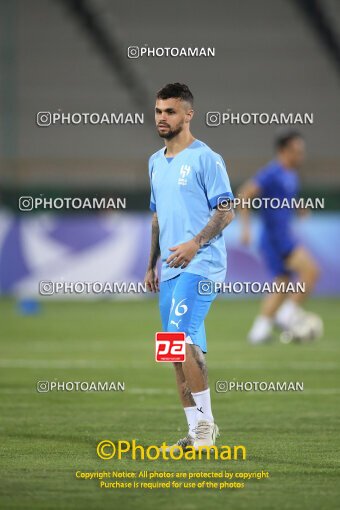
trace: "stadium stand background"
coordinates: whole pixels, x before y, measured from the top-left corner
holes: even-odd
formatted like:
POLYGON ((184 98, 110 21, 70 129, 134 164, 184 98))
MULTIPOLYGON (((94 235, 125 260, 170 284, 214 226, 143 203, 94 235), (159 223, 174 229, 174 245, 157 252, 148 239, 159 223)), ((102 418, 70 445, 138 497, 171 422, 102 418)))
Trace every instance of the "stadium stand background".
POLYGON ((15 209, 18 195, 46 193, 54 195, 66 190, 74 194, 104 191, 128 196, 130 209, 148 209, 147 158, 161 146, 152 123, 154 96, 156 90, 169 81, 188 82, 196 98, 196 115, 193 125, 194 134, 222 154, 228 165, 234 188, 271 157, 276 126, 228 125, 213 128, 205 126, 205 115, 207 111, 258 112, 305 112, 314 114, 314 125, 301 127, 308 144, 308 160, 302 172, 305 193, 326 194, 328 208, 334 208, 340 195, 340 155, 339 62, 327 41, 327 29, 331 31, 337 48, 340 30, 340 3, 334 0, 305 1, 237 0, 219 1, 208 7, 205 0, 173 1, 169 10, 156 1, 108 0, 2 0, 1 5, 0 110, 1 198, 4 205, 15 209), (92 125, 37 127, 34 119, 38 111, 59 111, 66 112, 143 112, 147 119, 144 125, 108 126, 92 125), (126 52, 130 45, 216 47, 215 58, 153 58, 127 59, 126 52), (321 8, 326 27, 326 36, 315 16, 315 5, 321 8))

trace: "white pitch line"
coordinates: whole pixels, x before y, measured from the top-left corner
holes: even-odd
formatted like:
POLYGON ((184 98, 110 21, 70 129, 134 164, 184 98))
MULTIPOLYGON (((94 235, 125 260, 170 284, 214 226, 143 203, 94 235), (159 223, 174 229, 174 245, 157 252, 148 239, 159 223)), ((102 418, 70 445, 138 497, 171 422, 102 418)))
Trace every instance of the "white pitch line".
MULTIPOLYGON (((172 395, 178 392, 174 389, 168 388, 132 388, 126 387, 125 393, 140 395, 158 395, 165 394, 172 395)), ((340 388, 321 388, 319 389, 306 389, 300 392, 295 392, 300 394, 301 395, 340 395, 340 388)), ((36 388, 33 384, 32 388, 0 388, 0 394, 7 394, 11 395, 20 394, 30 394, 34 393, 39 394, 36 390, 36 388)), ((274 395, 283 394, 288 395, 286 394, 292 395, 294 392, 266 391, 251 391, 247 392, 233 391, 229 391, 225 394, 245 394, 255 396, 267 394, 274 395)), ((98 392, 71 392, 52 391, 47 393, 79 393, 98 394, 98 392)), ((113 392, 100 392, 103 393, 115 393, 113 392)))
POLYGON ((306 389, 302 392, 305 394, 310 395, 330 395, 335 394, 333 395, 340 394, 340 388, 321 388, 319 389, 306 389))
POLYGON ((293 370, 336 370, 340 368, 340 364, 333 362, 320 362, 308 361, 281 363, 274 363, 270 361, 266 362, 268 363, 250 361, 245 363, 237 363, 239 362, 231 363, 208 363, 208 368, 210 367, 214 369, 224 369, 257 370, 284 370, 288 369, 293 370))
MULTIPOLYGON (((177 393, 175 389, 167 388, 162 389, 160 388, 130 388, 126 387, 125 393, 130 393, 138 395, 168 394, 171 395, 177 393)), ((17 394, 30 394, 34 393, 39 394, 36 389, 36 388, 33 384, 31 388, 0 388, 0 394, 10 394, 8 395, 17 394)), ((115 392, 102 391, 104 392, 84 391, 57 391, 53 391, 43 392, 44 393, 86 393, 93 394, 104 393, 111 394, 115 392)))
MULTIPOLYGON (((134 361, 126 364, 116 364, 112 361, 68 360, 58 360, 44 359, 40 360, 34 359, 2 359, 0 362, 0 367, 5 368, 49 369, 81 369, 85 368, 94 369, 146 369, 148 370, 155 365, 148 364, 151 360, 142 361, 138 362, 134 361)), ((220 363, 208 362, 208 367, 212 369, 225 370, 294 370, 319 371, 338 370, 340 367, 340 363, 330 362, 310 362, 306 361, 282 363, 273 363, 269 360, 268 363, 258 362, 250 362, 243 363, 220 363)), ((165 367, 171 367, 171 363, 165 363, 165 367)))
MULTIPOLYGON (((2 359, 0 362, 0 367, 5 368, 16 368, 39 369, 80 369, 84 368, 101 369, 107 369, 122 368, 121 364, 117 366, 113 361, 99 361, 101 362, 85 360, 52 360, 20 359, 2 359)), ((126 365, 123 368, 144 368, 145 363, 133 363, 126 365)))
MULTIPOLYGON (((150 395, 167 394, 172 395, 177 393, 175 389, 163 388, 165 389, 155 388, 126 388, 125 393, 130 393, 138 395, 150 395)), ((30 394, 35 393, 39 394, 36 389, 34 384, 31 389, 25 388, 0 388, 0 394, 10 394, 8 395, 17 394, 30 394)), ((104 392, 82 391, 78 392, 74 391, 64 391, 66 392, 58 391, 49 391, 43 393, 86 393, 93 394, 104 393, 111 394, 115 392, 102 391, 104 392)))
POLYGON ((126 387, 126 392, 129 393, 144 395, 145 394, 151 395, 156 394, 174 394, 178 392, 174 389, 166 388, 165 389, 159 388, 134 388, 128 389, 130 388, 126 387))

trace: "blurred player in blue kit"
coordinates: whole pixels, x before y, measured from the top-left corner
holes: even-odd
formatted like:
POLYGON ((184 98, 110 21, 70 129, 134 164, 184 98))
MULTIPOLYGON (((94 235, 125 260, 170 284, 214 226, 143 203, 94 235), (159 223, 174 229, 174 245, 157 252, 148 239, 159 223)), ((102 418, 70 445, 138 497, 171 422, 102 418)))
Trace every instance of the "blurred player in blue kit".
MULTIPOLYGON (((284 203, 292 204, 292 199, 297 197, 299 190, 299 180, 297 170, 305 160, 305 142, 300 133, 294 130, 280 132, 275 143, 276 157, 240 188, 239 193, 241 199, 252 199, 256 197, 271 199, 278 199, 282 207, 271 206, 268 199, 265 207, 263 202, 260 209, 262 224, 262 230, 260 242, 261 253, 269 270, 277 282, 289 283, 295 273, 299 282, 304 282, 306 291, 288 294, 284 292, 269 293, 263 300, 260 311, 253 324, 248 336, 249 341, 254 344, 262 343, 271 339, 274 326, 278 326, 287 335, 282 337, 288 339, 308 337, 314 332, 315 336, 320 336, 322 329, 321 322, 318 317, 303 310, 302 305, 306 298, 312 291, 318 278, 319 271, 316 263, 311 255, 297 240, 292 229, 295 211, 293 207, 285 207, 284 203)), ((251 239, 250 224, 250 210, 246 207, 239 207, 242 228, 242 240, 244 244, 250 244, 251 239)))
MULTIPOLYGON (((157 94, 155 109, 155 121, 159 136, 164 139, 165 147, 152 155, 149 161, 149 172, 151 191, 150 209, 153 211, 151 249, 145 280, 150 292, 160 292, 159 303, 163 331, 185 333, 186 351, 186 362, 174 363, 177 386, 188 424, 188 434, 173 446, 188 447, 213 446, 218 432, 212 412, 205 354, 207 350, 204 320, 216 295, 212 285, 210 293, 200 292, 200 282, 224 282, 226 271, 226 251, 222 230, 233 220, 234 212, 219 206, 220 201, 234 199, 223 159, 204 143, 194 138, 190 131, 190 123, 193 117, 193 95, 186 85, 176 83, 166 85, 157 94), (161 257, 161 277, 159 282, 156 264, 161 257)), ((174 430, 178 427, 171 423, 174 430)))

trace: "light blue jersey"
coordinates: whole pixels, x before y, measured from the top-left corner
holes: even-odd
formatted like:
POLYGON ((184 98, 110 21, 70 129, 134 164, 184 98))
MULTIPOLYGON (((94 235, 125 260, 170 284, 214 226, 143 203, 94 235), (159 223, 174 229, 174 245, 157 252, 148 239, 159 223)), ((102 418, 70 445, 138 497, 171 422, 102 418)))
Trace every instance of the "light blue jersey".
POLYGON ((203 142, 195 140, 192 144, 175 156, 169 163, 164 154, 164 148, 152 155, 149 161, 149 172, 151 191, 150 209, 157 214, 160 231, 160 245, 162 266, 161 281, 165 281, 175 277, 183 272, 197 274, 214 281, 224 281, 226 273, 226 250, 222 232, 199 249, 196 255, 186 268, 170 268, 166 263, 167 258, 171 255, 170 248, 192 239, 207 225, 217 206, 219 197, 234 199, 231 189, 224 161, 221 156, 214 152, 203 142))

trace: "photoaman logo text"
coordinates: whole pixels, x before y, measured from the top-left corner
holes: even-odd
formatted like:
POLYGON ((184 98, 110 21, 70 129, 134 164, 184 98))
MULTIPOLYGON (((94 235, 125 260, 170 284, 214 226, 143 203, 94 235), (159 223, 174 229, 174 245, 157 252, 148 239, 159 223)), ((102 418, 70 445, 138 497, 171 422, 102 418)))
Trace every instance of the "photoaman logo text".
POLYGON ((225 445, 217 446, 201 446, 196 449, 192 446, 189 446, 184 449, 178 445, 174 445, 170 447, 164 441, 160 447, 156 445, 151 445, 147 447, 138 444, 134 438, 132 441, 120 440, 115 443, 109 440, 104 440, 98 443, 96 449, 98 457, 104 460, 109 460, 114 459, 121 460, 128 455, 133 460, 148 460, 152 461, 159 460, 220 460, 224 461, 231 460, 246 460, 246 447, 242 445, 232 446, 225 445))

